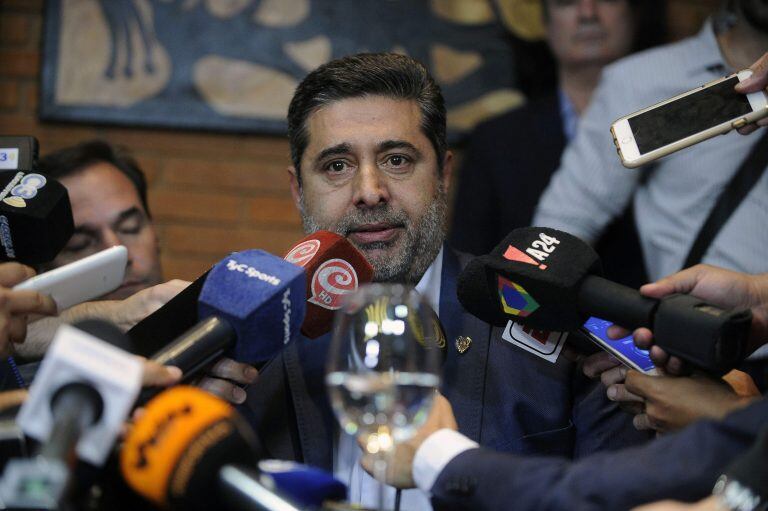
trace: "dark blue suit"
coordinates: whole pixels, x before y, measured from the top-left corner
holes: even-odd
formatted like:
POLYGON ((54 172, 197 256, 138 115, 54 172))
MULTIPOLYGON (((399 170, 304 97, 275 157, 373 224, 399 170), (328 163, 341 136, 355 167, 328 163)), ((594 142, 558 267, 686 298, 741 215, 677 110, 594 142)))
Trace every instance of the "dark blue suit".
POLYGON ((711 491, 716 479, 729 464, 751 446, 768 419, 768 400, 763 399, 747 408, 732 414, 721 422, 705 421, 699 422, 676 434, 667 435, 645 445, 610 453, 601 453, 576 462, 560 458, 522 457, 497 453, 484 448, 467 451, 454 458, 439 475, 432 489, 432 502, 435 510, 618 510, 665 498, 692 501, 706 497, 711 491))
MULTIPOLYGON (((627 446, 643 442, 649 435, 633 430, 630 417, 605 398, 605 390, 599 383, 586 379, 577 366, 562 356, 553 365, 501 339, 501 329, 493 328, 463 310, 456 296, 456 277, 469 258, 446 249, 444 253, 439 314, 447 335, 448 352, 444 368, 442 391, 451 403, 461 432, 483 445, 496 450, 521 454, 548 454, 574 458, 601 450, 627 446), (468 350, 461 355, 453 344, 458 335, 469 336, 473 342, 468 350)), ((326 396, 324 378, 329 335, 314 340, 300 339, 286 347, 283 353, 263 368, 258 382, 249 388, 243 412, 251 421, 268 456, 296 460, 331 470, 337 426, 326 396)))

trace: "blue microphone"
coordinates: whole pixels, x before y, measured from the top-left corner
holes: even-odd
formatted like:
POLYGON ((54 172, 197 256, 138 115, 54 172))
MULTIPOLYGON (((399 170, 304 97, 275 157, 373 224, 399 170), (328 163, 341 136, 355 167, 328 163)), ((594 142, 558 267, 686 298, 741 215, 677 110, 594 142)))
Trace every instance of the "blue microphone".
MULTIPOLYGON (((249 250, 231 254, 212 268, 204 282, 198 300, 198 312, 201 320, 193 327, 153 355, 151 359, 161 364, 178 366, 183 372, 185 381, 196 375, 205 367, 225 354, 240 362, 258 365, 276 356, 299 332, 306 310, 306 279, 303 269, 280 258, 260 250, 249 250)), ((143 393, 142 402, 158 392, 143 393)))
POLYGON ((347 486, 327 472, 316 468, 290 461, 278 460, 263 460, 258 463, 260 474, 260 482, 269 489, 289 498, 295 503, 312 508, 320 508, 325 501, 342 501, 347 499, 347 486))

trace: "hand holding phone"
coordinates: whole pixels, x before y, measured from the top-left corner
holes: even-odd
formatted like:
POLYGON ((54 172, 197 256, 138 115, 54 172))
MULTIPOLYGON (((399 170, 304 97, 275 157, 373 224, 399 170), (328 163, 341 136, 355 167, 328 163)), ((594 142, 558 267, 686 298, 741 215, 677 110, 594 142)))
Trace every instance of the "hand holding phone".
POLYGON ((22 289, 32 290, 52 296, 60 311, 77 304, 97 298, 119 287, 123 280, 127 264, 127 248, 120 245, 99 252, 87 257, 33 277, 15 286, 13 290, 22 289))
POLYGON ((768 95, 762 90, 744 95, 736 91, 735 86, 751 77, 753 72, 748 69, 712 82, 621 118, 612 124, 611 132, 623 165, 629 168, 635 168, 677 151, 734 129, 738 129, 768 116, 768 95))
POLYGON ((582 331, 589 336, 590 339, 603 349, 614 356, 626 366, 646 374, 657 374, 656 368, 650 358, 648 351, 643 350, 634 345, 633 337, 630 335, 620 339, 612 339, 607 334, 607 330, 614 323, 595 317, 590 317, 584 324, 582 331))

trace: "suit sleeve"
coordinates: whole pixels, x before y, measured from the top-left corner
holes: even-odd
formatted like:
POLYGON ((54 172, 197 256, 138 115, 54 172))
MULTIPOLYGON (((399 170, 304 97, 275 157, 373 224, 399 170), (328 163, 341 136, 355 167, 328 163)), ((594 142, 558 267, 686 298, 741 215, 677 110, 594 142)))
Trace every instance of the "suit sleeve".
POLYGON ((584 375, 580 365, 576 365, 573 373, 571 387, 573 394, 572 421, 576 430, 573 451, 573 459, 579 459, 597 452, 635 446, 646 442, 654 435, 648 431, 639 431, 633 426, 632 415, 620 409, 617 403, 607 399, 606 388, 599 380, 591 380, 584 375))
POLYGON ((432 502, 435 510, 505 510, 509 509, 542 510, 576 509, 581 510, 625 509, 662 498, 690 501, 702 498, 709 494, 722 469, 749 448, 768 416, 768 402, 764 399, 732 415, 720 422, 706 421, 699 422, 678 433, 659 438, 645 445, 614 452, 605 452, 574 462, 558 458, 528 458, 498 453, 482 448, 465 451, 452 460, 440 474, 432 488, 432 502))
POLYGON ((624 212, 632 197, 641 172, 624 168, 617 156, 609 130, 612 123, 626 113, 627 103, 622 96, 627 87, 624 82, 628 79, 621 70, 607 71, 592 97, 591 103, 580 121, 577 135, 565 150, 559 167, 541 198, 535 212, 533 224, 555 228, 569 232, 587 241, 594 243, 612 221, 624 212))

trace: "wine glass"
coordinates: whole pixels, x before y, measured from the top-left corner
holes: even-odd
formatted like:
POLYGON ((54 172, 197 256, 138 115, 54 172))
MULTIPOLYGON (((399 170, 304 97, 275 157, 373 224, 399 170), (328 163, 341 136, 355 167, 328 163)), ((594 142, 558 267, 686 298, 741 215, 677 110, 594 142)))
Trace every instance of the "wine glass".
MULTIPOLYGON (((376 457, 374 468, 376 480, 385 481, 388 454, 392 452, 395 443, 409 439, 426 420, 440 381, 440 369, 445 340, 437 317, 421 295, 411 287, 398 284, 370 284, 362 287, 356 292, 347 296, 335 318, 326 378, 332 405, 344 431, 361 439, 365 450, 376 457)), ((379 511, 384 509, 384 483, 379 482, 379 511)))

